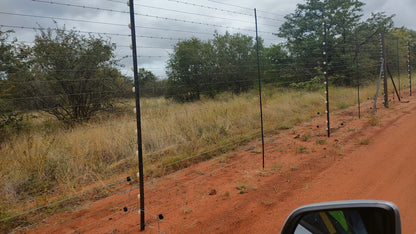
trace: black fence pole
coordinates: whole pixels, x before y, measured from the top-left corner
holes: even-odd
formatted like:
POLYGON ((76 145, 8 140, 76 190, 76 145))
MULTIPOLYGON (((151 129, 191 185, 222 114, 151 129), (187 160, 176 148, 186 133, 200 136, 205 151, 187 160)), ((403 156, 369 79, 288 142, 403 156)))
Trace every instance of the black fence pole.
POLYGON ((260 64, 259 45, 258 35, 257 16, 256 9, 254 9, 255 18, 256 36, 257 56, 258 76, 259 97, 260 106, 260 110, 261 128, 262 148, 262 166, 264 170, 265 164, 264 139, 264 129, 263 116, 262 97, 261 77, 260 64))
POLYGON ((384 99, 384 105, 387 109, 389 106, 388 94, 387 77, 387 65, 385 41, 385 34, 383 33, 381 33, 381 37, 382 53, 384 63, 383 64, 383 81, 384 99))
POLYGON ((134 74, 135 99, 136 103, 136 109, 137 131, 138 157, 139 175, 139 186, 140 192, 139 196, 140 202, 140 230, 143 231, 145 230, 145 224, 144 191, 144 184, 143 161, 142 139, 141 128, 141 122, 140 99, 138 73, 138 64, 137 60, 136 39, 135 27, 134 8, 134 0, 129 0, 130 14, 130 23, 132 43, 133 68, 134 74))
POLYGON ((397 64, 398 80, 398 88, 399 96, 401 96, 401 86, 400 71, 400 58, 399 43, 399 39, 397 39, 397 49, 396 47, 397 53, 397 64))
POLYGON ((411 74, 411 53, 410 42, 408 42, 408 61, 407 59, 408 70, 409 84, 410 96, 412 96, 412 89, 411 74))
POLYGON ((329 96, 329 90, 328 71, 328 51, 327 32, 327 26, 326 22, 323 23, 324 29, 324 33, 323 31, 324 39, 324 43, 323 41, 324 49, 324 53, 323 51, 324 59, 324 68, 325 84, 326 90, 325 88, 326 99, 325 104, 326 102, 327 126, 327 136, 330 137, 330 115, 329 96))
POLYGON ((358 35, 358 31, 356 28, 355 33, 356 48, 355 53, 355 68, 356 66, 355 73, 357 81, 357 93, 358 111, 358 117, 361 118, 361 110, 360 93, 360 83, 359 66, 359 52, 358 35))

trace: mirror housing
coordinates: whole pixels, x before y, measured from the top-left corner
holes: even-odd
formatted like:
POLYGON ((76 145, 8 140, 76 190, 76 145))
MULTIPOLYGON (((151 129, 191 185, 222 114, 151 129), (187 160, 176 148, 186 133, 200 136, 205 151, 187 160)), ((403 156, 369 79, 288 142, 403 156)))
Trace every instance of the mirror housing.
POLYGON ((363 232, 355 230, 353 231, 345 231, 345 233, 366 233, 370 234, 374 233, 383 234, 401 234, 401 223, 399 211, 396 205, 390 202, 371 200, 352 200, 350 201, 341 201, 321 203, 307 205, 296 209, 289 215, 281 231, 282 234, 307 233, 335 233, 327 230, 331 229, 337 233, 343 233, 344 231, 335 231, 335 229, 349 228, 353 230, 353 223, 357 226, 364 227, 363 232), (341 215, 345 222, 338 222, 335 214, 341 215), (347 225, 346 219, 350 221, 347 225))

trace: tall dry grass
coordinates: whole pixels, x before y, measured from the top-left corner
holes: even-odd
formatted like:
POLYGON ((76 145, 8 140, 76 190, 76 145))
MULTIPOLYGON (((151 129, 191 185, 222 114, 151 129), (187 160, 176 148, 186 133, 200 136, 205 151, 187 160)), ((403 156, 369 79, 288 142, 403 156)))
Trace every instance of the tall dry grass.
MULTIPOLYGON (((92 185, 120 179, 121 175, 134 174, 137 169, 137 158, 135 154, 137 143, 135 132, 136 126, 133 110, 134 101, 130 100, 120 108, 125 108, 124 112, 108 116, 104 114, 89 123, 72 128, 68 128, 54 121, 51 116, 35 113, 39 117, 26 123, 29 127, 23 132, 2 143, 0 147, 0 188, 1 218, 81 192, 92 185)), ((145 171, 147 177, 156 177, 194 162, 208 158, 226 150, 230 150, 243 140, 255 136, 260 132, 259 98, 256 90, 237 96, 227 93, 221 94, 215 99, 204 99, 195 103, 179 104, 163 98, 142 99, 142 129, 145 171)), ((264 125, 266 131, 285 129, 316 116, 316 112, 325 112, 325 96, 322 90, 311 92, 300 90, 276 88, 270 86, 265 88, 263 97, 264 125)), ((330 87, 331 110, 341 109, 357 103, 356 88, 348 88, 330 87)), ((361 88, 361 97, 363 101, 375 95, 375 84, 361 88)))

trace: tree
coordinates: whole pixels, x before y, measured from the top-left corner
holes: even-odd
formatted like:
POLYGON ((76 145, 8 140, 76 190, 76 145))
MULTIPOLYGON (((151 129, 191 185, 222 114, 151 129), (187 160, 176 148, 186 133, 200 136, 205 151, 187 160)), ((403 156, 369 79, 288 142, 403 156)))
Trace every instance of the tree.
POLYGON ((145 70, 144 68, 140 68, 138 74, 139 83, 140 91, 140 95, 146 97, 156 96, 155 93, 156 84, 158 80, 158 78, 150 71, 145 70))
MULTIPOLYGON (((254 85, 254 78, 257 70, 256 53, 256 45, 252 37, 238 33, 232 35, 227 32, 223 35, 216 33, 214 34, 214 38, 211 42, 214 48, 216 59, 217 73, 219 77, 218 79, 221 83, 220 87, 222 87, 221 91, 225 90, 229 90, 235 94, 240 94, 241 92, 245 92, 254 85)), ((263 48, 261 39, 258 47, 263 48)))
POLYGON ((283 23, 279 30, 278 36, 282 37, 287 39, 287 48, 293 60, 292 70, 298 82, 311 80, 316 76, 322 63, 323 39, 323 22, 327 27, 327 36, 329 60, 329 75, 333 75, 330 67, 337 67, 338 72, 337 76, 348 77, 351 71, 349 67, 345 67, 346 61, 349 58, 347 54, 347 48, 352 47, 349 43, 353 35, 353 31, 355 27, 360 21, 363 3, 356 0, 307 0, 305 4, 298 4, 294 13, 285 16, 285 23, 283 23))
MULTIPOLYGON (((198 39, 194 38, 177 43, 174 48, 174 52, 169 59, 167 67, 168 83, 169 85, 167 97, 171 97, 179 101, 192 101, 200 99, 202 94, 213 99, 218 92, 226 91, 230 91, 237 95, 248 90, 254 85, 254 75, 257 70, 256 55, 256 45, 251 37, 239 33, 231 35, 228 31, 223 35, 214 33, 214 39, 204 42, 198 39)), ((263 49, 261 40, 259 47, 263 49)))
POLYGON ((114 58, 115 45, 100 37, 82 35, 76 31, 57 28, 53 29, 41 30, 35 39, 33 47, 26 48, 27 58, 27 68, 8 77, 21 84, 15 88, 25 98, 26 106, 32 106, 53 115, 58 119, 67 123, 72 124, 89 120, 93 115, 99 111, 111 109, 116 97, 126 91, 121 89, 126 81, 116 68, 117 62, 114 58))
POLYGON ((174 100, 183 102, 199 100, 206 87, 209 86, 210 74, 209 69, 213 69, 209 64, 209 59, 211 58, 212 50, 212 46, 208 43, 192 37, 191 39, 179 42, 174 46, 174 53, 170 55, 167 66, 168 86, 167 95, 166 97, 175 99, 174 100))
MULTIPOLYGON (((355 48, 351 51, 355 51, 353 55, 351 53, 348 67, 353 67, 357 65, 356 69, 358 69, 361 82, 362 81, 369 81, 373 78, 379 76, 380 56, 380 32, 389 33, 393 28, 393 23, 392 19, 395 15, 387 16, 383 13, 372 13, 371 17, 355 26, 354 34, 355 48)), ((387 48, 396 48, 396 40, 393 46, 387 46, 387 48)), ((396 62, 396 56, 389 56, 389 59, 393 58, 396 62)), ((353 75, 357 76, 358 74, 353 75)))
POLYGON ((279 83, 283 85, 288 82, 291 77, 288 75, 290 72, 287 68, 290 63, 289 56, 283 44, 279 44, 277 45, 273 45, 270 47, 264 49, 264 57, 263 61, 264 61, 266 81, 267 83, 271 82, 275 83, 279 83))
POLYGON ((9 74, 16 71, 17 67, 18 60, 16 54, 15 48, 15 44, 16 40, 9 42, 7 41, 9 34, 13 31, 8 31, 4 32, 0 30, 0 143, 9 135, 10 129, 19 129, 22 118, 21 114, 14 109, 11 102, 12 97, 10 93, 12 86, 9 84, 8 79, 9 74))

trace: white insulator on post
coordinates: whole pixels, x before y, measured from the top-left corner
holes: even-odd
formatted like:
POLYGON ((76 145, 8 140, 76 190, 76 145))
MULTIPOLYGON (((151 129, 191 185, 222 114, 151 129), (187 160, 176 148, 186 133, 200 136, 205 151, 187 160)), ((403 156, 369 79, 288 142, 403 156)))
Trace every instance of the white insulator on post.
POLYGON ((140 172, 137 172, 136 174, 137 178, 140 178, 140 172))
POLYGON ((139 200, 141 196, 141 195, 142 194, 138 194, 137 196, 139 200))
POLYGON ((135 87, 132 87, 132 92, 135 93, 135 87))
POLYGON ((135 114, 137 110, 136 109, 135 107, 133 110, 135 114))

